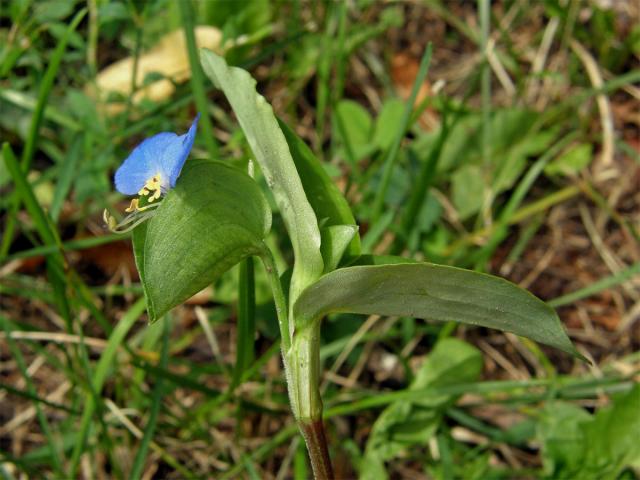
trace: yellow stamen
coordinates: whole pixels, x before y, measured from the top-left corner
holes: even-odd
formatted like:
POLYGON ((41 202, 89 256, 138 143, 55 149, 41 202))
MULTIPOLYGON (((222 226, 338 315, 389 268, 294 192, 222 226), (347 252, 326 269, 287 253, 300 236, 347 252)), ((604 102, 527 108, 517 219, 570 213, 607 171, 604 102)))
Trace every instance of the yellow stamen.
POLYGON ((141 196, 147 196, 153 194, 149 200, 151 202, 157 200, 160 196, 162 192, 161 189, 161 175, 158 173, 146 181, 146 182, 142 189, 137 193, 141 196))
POLYGON ((137 198, 133 198, 131 202, 129 207, 125 209, 125 212, 129 213, 139 209, 138 204, 139 200, 137 198))

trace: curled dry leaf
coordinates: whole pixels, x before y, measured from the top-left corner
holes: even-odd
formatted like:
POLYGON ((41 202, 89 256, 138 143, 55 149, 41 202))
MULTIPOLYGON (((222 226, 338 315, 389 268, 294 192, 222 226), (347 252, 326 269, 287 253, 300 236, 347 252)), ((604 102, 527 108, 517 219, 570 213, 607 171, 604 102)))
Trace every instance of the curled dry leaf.
MULTIPOLYGON (((141 86, 148 74, 154 73, 164 77, 137 90, 131 97, 134 104, 146 99, 159 102, 171 97, 175 90, 175 83, 180 83, 189 79, 191 75, 186 41, 182 30, 177 30, 167 34, 161 38, 155 47, 139 57, 136 78, 136 85, 141 86)), ((130 56, 112 64, 100 71, 96 79, 96 87, 87 86, 87 93, 99 100, 101 109, 108 115, 116 114, 124 109, 124 103, 105 103, 110 94, 115 93, 127 98, 131 95, 131 87, 134 64, 134 57, 130 56)), ((199 26, 194 30, 197 48, 207 48, 217 52, 222 51, 222 34, 218 28, 207 26, 199 26)))

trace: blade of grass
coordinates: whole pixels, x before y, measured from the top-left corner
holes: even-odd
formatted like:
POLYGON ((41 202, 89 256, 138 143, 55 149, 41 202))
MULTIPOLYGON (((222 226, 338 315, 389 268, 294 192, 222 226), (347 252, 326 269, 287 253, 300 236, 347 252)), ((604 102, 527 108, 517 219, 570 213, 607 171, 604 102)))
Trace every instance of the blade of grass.
POLYGON ((144 33, 144 28, 147 18, 148 6, 147 2, 137 5, 130 1, 127 5, 130 17, 135 27, 135 34, 132 55, 133 60, 129 88, 129 94, 126 99, 124 114, 120 116, 120 131, 124 128, 130 116, 133 105, 133 99, 138 87, 138 78, 139 62, 142 49, 142 45, 144 33))
MULTIPOLYGON (((74 410, 64 405, 58 403, 52 402, 31 392, 27 389, 26 391, 19 389, 7 384, 0 382, 0 390, 3 390, 11 394, 40 403, 52 408, 61 410, 71 414, 78 415, 80 412, 74 410)), ((8 329, 8 326, 4 327, 8 329)))
POLYGON ((348 18, 347 14, 348 6, 348 2, 341 2, 337 5, 339 6, 338 19, 338 32, 336 40, 336 49, 334 57, 336 68, 335 85, 333 89, 333 106, 342 98, 345 80, 345 69, 347 57, 345 54, 345 40, 347 28, 347 22, 348 18))
POLYGON ((61 249, 66 252, 93 248, 99 246, 114 242, 126 240, 130 237, 130 234, 112 234, 66 241, 58 245, 47 245, 36 247, 9 255, 6 259, 7 262, 19 259, 24 259, 48 255, 56 252, 61 249))
POLYGON ((394 217, 394 212, 390 211, 381 216, 376 222, 372 224, 370 228, 362 239, 362 252, 365 253, 371 252, 374 247, 392 222, 394 217))
MULTIPOLYGON (((514 225, 532 216, 545 211, 554 206, 582 193, 579 187, 571 185, 546 196, 540 199, 522 207, 513 213, 507 221, 507 225, 514 225)), ((463 246, 471 244, 481 240, 486 236, 491 234, 496 227, 497 223, 491 226, 482 228, 465 236, 454 242, 444 251, 444 256, 449 256, 463 246)))
POLYGON ((245 370, 250 367, 254 360, 255 316, 255 285, 254 260, 252 256, 240 264, 239 274, 238 308, 236 354, 237 356, 230 388, 234 388, 239 385, 245 370))
POLYGON ((2 151, 5 164, 13 181, 15 186, 14 197, 23 201, 27 210, 31 217, 40 236, 45 244, 60 246, 60 242, 55 232, 51 227, 51 221, 40 206, 22 168, 20 166, 9 144, 10 143, 4 142, 2 151))
POLYGON ((491 206, 493 202, 493 190, 489 179, 492 171, 491 130, 491 72, 488 60, 488 45, 490 29, 490 0, 478 0, 479 19, 480 27, 480 44, 479 46, 482 59, 481 72, 481 108, 482 114, 481 137, 482 141, 481 146, 484 182, 484 191, 483 205, 481 211, 485 225, 491 224, 491 206))
MULTIPOLYGON (((287 441, 299 431, 296 424, 293 423, 283 428, 270 439, 252 452, 249 458, 255 463, 259 463, 268 457, 280 445, 287 441)), ((243 462, 239 463, 219 477, 221 480, 225 480, 238 477, 240 473, 244 471, 247 463, 243 462)))
POLYGON ((572 303, 576 301, 596 294, 604 290, 614 287, 623 283, 632 278, 636 275, 640 274, 640 262, 636 262, 630 266, 621 270, 615 274, 599 280, 583 288, 565 295, 556 298, 546 303, 551 307, 555 308, 572 303))
MULTIPOLYGON (((66 476, 64 471, 62 462, 63 454, 58 447, 59 443, 54 439, 52 431, 48 421, 42 410, 39 400, 33 402, 39 423, 48 443, 52 448, 52 453, 53 467, 57 477, 62 478, 66 476)), ((32 397, 37 398, 37 394, 31 378, 29 375, 23 355, 12 337, 9 322, 4 322, 4 328, 8 344, 12 355, 16 362, 25 382, 28 392, 32 397)))
MULTIPOLYGON (((132 480, 140 478, 143 470, 149 445, 152 439, 156 428, 157 419, 160 409, 164 385, 161 377, 156 379, 149 416, 143 437, 133 463, 129 477, 132 480)), ((170 329, 170 321, 166 314, 163 318, 163 333, 162 346, 160 360, 160 368, 166 369, 168 364, 168 348, 170 329)))
POLYGON ((326 112, 328 106, 331 98, 330 95, 331 66, 333 58, 333 37, 335 28, 335 24, 333 16, 339 4, 327 3, 326 5, 324 22, 325 24, 325 30, 321 40, 322 47, 317 69, 316 134, 314 141, 314 150, 317 154, 321 153, 325 130, 326 112))
MULTIPOLYGON (((35 112, 38 104, 36 99, 23 92, 6 88, 0 89, 0 99, 4 100, 20 108, 28 111, 35 112)), ((49 104, 44 110, 43 114, 44 118, 64 128, 73 132, 77 132, 82 131, 83 126, 74 119, 59 109, 49 104)))
POLYGON ((71 187, 73 181, 77 174, 77 169, 81 156, 84 136, 78 135, 73 142, 69 150, 64 158, 63 163, 60 167, 57 178, 58 179, 50 209, 50 214, 54 223, 57 223, 62 207, 64 201, 71 187))
MULTIPOLYGON (((590 395, 595 396, 599 395, 599 389, 603 389, 605 385, 620 383, 625 380, 620 378, 576 379, 570 376, 544 379, 537 379, 509 381, 485 381, 452 385, 435 388, 411 390, 407 389, 387 393, 375 392, 363 392, 363 397, 333 406, 326 410, 325 418, 341 415, 353 414, 359 411, 383 406, 400 400, 405 401, 418 401, 430 398, 436 398, 441 395, 457 395, 468 394, 489 395, 494 403, 496 393, 508 393, 519 394, 532 388, 535 393, 539 388, 544 388, 561 397, 578 388, 589 388, 590 395)), ((542 398, 549 398, 549 392, 546 392, 542 398)), ((538 401, 540 397, 536 396, 534 401, 538 401)))
POLYGON ((201 115, 200 122, 204 131, 204 138, 208 153, 211 159, 215 159, 218 155, 218 146, 213 135, 213 127, 208 112, 208 103, 205 91, 205 85, 201 68, 194 32, 193 6, 190 0, 183 0, 178 2, 183 27, 186 41, 191 71, 191 77, 190 81, 196 105, 201 115))
POLYGON ((145 371, 172 383, 177 386, 191 390, 200 392, 210 398, 218 399, 221 395, 220 391, 207 387, 200 382, 186 376, 175 374, 166 369, 163 369, 157 366, 151 365, 140 358, 134 358, 132 360, 133 365, 145 371))
POLYGON ((578 132, 574 131, 566 135, 552 146, 531 166, 518 184, 516 188, 504 207, 501 211, 496 222, 492 226, 492 230, 488 240, 481 250, 477 253, 476 268, 483 270, 484 265, 493 254, 495 250, 502 241, 508 234, 508 228, 511 218, 526 196, 529 191, 548 163, 559 154, 578 136, 578 132))
MULTIPOLYGON (((40 85, 37 103, 32 118, 29 130, 21 159, 20 166, 23 172, 28 172, 35 152, 39 137, 39 133, 44 113, 45 108, 62 60, 66 51, 67 44, 70 37, 86 14, 87 10, 83 8, 74 17, 69 26, 63 35, 53 53, 49 64, 40 85)), ((13 239, 14 232, 16 225, 16 215, 19 208, 19 198, 14 195, 8 216, 4 234, 0 246, 0 261, 6 257, 13 239)))
POLYGON ((436 168, 447 137, 450 130, 445 117, 442 118, 442 127, 436 143, 430 152, 426 161, 422 163, 416 184, 412 189, 406 211, 401 223, 402 242, 399 237, 393 251, 396 253, 400 252, 410 237, 412 228, 416 224, 416 219, 420 214, 426 196, 433 179, 436 168))
MULTIPOLYGON (((134 303, 119 322, 113 331, 101 356, 92 378, 92 389, 99 395, 109 372, 114 362, 115 356, 118 349, 123 342, 126 335, 147 306, 143 297, 134 303)), ((97 406, 95 398, 88 393, 86 400, 85 406, 72 456, 69 477, 74 478, 76 477, 81 456, 85 449, 88 434, 93 414, 97 406)))
POLYGON ((404 112, 393 142, 385 159, 383 168, 381 181, 376 193, 372 210, 371 220, 376 221, 380 216, 391 178, 401 143, 405 135, 418 92, 425 80, 427 75, 432 54, 433 44, 429 43, 423 55, 417 75, 412 88, 411 94, 406 104, 404 112))
POLYGON ((442 480, 454 480, 454 469, 452 456, 447 435, 443 433, 439 433, 436 437, 437 444, 440 455, 440 464, 442 468, 442 480))
POLYGON ((57 253, 52 253, 47 259, 47 272, 54 291, 54 296, 60 313, 65 320, 68 332, 73 333, 71 311, 66 293, 67 289, 67 283, 63 257, 59 250, 61 243, 50 219, 39 204, 32 189, 9 144, 5 142, 2 151, 5 163, 15 185, 14 197, 18 202, 22 200, 35 225, 37 231, 44 243, 58 247, 57 253))

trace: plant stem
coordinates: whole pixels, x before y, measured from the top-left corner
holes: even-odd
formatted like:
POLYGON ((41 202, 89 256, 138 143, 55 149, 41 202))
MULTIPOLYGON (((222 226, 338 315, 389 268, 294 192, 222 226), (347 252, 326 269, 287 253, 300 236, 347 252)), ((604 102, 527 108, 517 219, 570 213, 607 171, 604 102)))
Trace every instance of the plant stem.
POLYGON ((291 344, 291 337, 289 331, 289 323, 287 303, 279 276, 272 253, 266 244, 263 247, 260 257, 263 263, 266 272, 270 282, 273 296, 280 330, 283 358, 286 365, 286 355, 290 348, 291 344))
POLYGON ((307 447, 315 479, 333 479, 333 474, 323 423, 323 407, 319 389, 320 369, 319 347, 320 343, 320 322, 317 321, 303 329, 295 332, 291 349, 285 359, 285 364, 288 368, 287 374, 290 398, 293 411, 307 447))
POLYGON ((331 462, 328 451, 323 422, 322 419, 313 421, 299 421, 298 424, 306 443, 315 479, 318 480, 333 479, 334 477, 331 462))
POLYGON ((289 327, 290 320, 286 299, 272 254, 268 247, 264 245, 261 258, 270 281, 278 318, 281 337, 282 355, 291 407, 299 428, 305 440, 315 480, 333 479, 333 472, 323 425, 323 409, 319 387, 320 368, 319 345, 320 321, 315 322, 291 335, 289 327))

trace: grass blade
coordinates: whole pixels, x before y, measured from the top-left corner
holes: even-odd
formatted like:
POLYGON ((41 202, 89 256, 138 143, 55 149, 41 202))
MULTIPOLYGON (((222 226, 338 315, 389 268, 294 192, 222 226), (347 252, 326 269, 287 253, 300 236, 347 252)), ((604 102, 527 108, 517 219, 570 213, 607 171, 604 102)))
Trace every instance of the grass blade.
POLYGON ((632 278, 636 275, 640 274, 640 261, 612 275, 601 279, 583 288, 565 295, 556 298, 546 303, 551 307, 555 308, 569 304, 581 299, 597 294, 603 290, 608 289, 621 284, 632 278))
MULTIPOLYGON (((70 37, 86 14, 87 10, 82 8, 75 16, 59 42, 52 56, 48 67, 44 75, 40 88, 37 103, 33 115, 22 156, 20 166, 23 172, 27 172, 30 167, 39 137, 39 132, 45 108, 63 57, 66 51, 66 47, 70 37)), ((4 233, 0 247, 0 260, 4 258, 7 254, 12 241, 16 223, 16 214, 19 207, 19 199, 14 196, 4 233)))
MULTIPOLYGON (((36 414, 43 432, 46 438, 48 443, 52 448, 53 467, 59 477, 65 477, 64 471, 62 465, 62 453, 58 447, 59 443, 54 440, 50 425, 46 417, 43 412, 39 401, 34 400, 33 404, 36 410, 36 414)), ((27 369, 23 356, 12 337, 9 322, 4 322, 4 327, 7 341, 13 357, 23 377, 29 395, 34 398, 37 398, 37 393, 27 369)))
POLYGON ((201 114, 200 122, 205 133, 204 138, 209 155, 211 159, 216 159, 218 155, 218 146, 213 135, 213 127, 208 113, 208 103, 205 91, 203 75, 199 59, 199 55, 194 34, 194 29, 193 8, 190 0, 183 0, 178 2, 182 22, 186 41, 191 71, 191 87, 198 110, 201 114))
MULTIPOLYGON (((136 454, 129 478, 133 480, 141 477, 142 471, 144 467, 147 452, 155 431, 163 393, 164 383, 162 377, 156 378, 156 384, 154 388, 152 402, 150 410, 149 417, 140 446, 136 454)), ((170 322, 168 316, 163 317, 163 335, 160 362, 160 368, 166 369, 168 364, 168 358, 169 348, 168 348, 170 329, 170 322)))
POLYGON ((411 94, 406 104, 402 119, 391 147, 385 159, 383 169, 381 182, 375 197, 372 212, 371 220, 376 221, 380 216, 395 164, 402 139, 404 138, 411 116, 417 95, 421 85, 424 83, 427 75, 432 54, 432 44, 429 43, 422 58, 417 76, 414 82, 411 94))
POLYGON ((240 384, 243 375, 246 369, 253 363, 254 359, 255 317, 255 286, 254 259, 251 257, 245 260, 240 264, 239 275, 238 308, 237 331, 237 356, 230 389, 234 388, 240 384))
MULTIPOLYGON (((144 298, 142 298, 135 302, 119 322, 109 338, 107 345, 102 354, 94 373, 92 380, 92 389, 99 395, 105 382, 110 369, 114 363, 115 355, 124 338, 135 322, 143 312, 146 304, 144 298)), ((88 394, 80 426, 77 435, 76 441, 71 459, 71 466, 69 476, 75 479, 81 456, 84 451, 89 430, 93 414, 96 408, 96 401, 92 395, 88 394)))
POLYGON ((23 201, 34 223, 39 235, 46 244, 60 246, 60 242, 55 231, 51 226, 51 221, 39 204, 22 168, 20 166, 9 144, 6 141, 3 145, 2 151, 5 163, 15 185, 14 197, 23 201))
POLYGON ((58 173, 58 179, 53 199, 50 210, 50 214, 53 221, 57 223, 65 199, 71 187, 73 180, 77 173, 77 168, 79 164, 82 152, 83 141, 84 137, 80 135, 76 137, 69 151, 65 157, 58 173))

